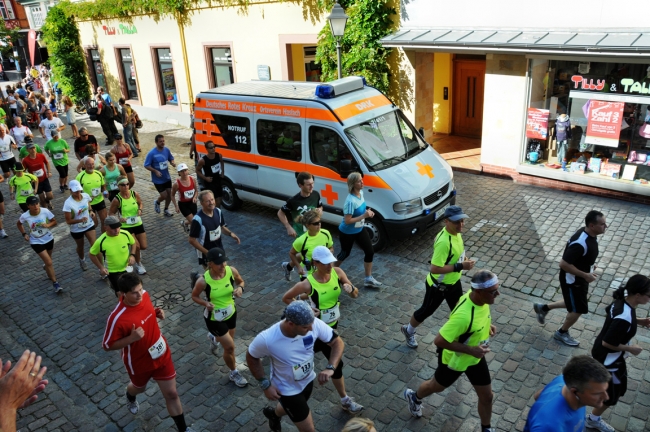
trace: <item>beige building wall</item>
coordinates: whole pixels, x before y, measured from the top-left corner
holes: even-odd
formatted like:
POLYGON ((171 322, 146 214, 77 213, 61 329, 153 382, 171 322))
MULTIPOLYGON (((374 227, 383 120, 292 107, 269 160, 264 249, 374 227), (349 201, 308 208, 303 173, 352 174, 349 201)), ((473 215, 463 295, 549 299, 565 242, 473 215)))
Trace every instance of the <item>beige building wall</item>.
POLYGON ((452 117, 451 115, 452 103, 452 83, 453 67, 452 54, 448 53, 434 53, 434 65, 433 108, 433 129, 436 134, 451 134, 452 117), (444 100, 444 88, 448 87, 448 99, 444 100))
POLYGON ((433 137, 433 111, 434 95, 433 91, 434 83, 434 53, 415 52, 415 85, 417 97, 415 103, 415 121, 414 126, 417 128, 423 127, 425 131, 424 136, 426 141, 430 142, 433 137))

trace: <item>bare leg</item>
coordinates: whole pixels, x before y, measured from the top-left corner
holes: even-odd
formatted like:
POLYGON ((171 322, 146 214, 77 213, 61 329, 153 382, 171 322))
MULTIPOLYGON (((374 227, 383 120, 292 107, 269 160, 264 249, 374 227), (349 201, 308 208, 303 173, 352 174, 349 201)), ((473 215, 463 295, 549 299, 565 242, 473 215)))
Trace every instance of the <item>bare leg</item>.
POLYGON ((176 387, 176 379, 161 381, 156 381, 166 402, 167 409, 169 413, 172 417, 183 414, 183 408, 176 387))
POLYGON ((97 211, 96 214, 99 219, 101 228, 101 232, 104 233, 106 229, 104 223, 105 220, 107 216, 107 210, 105 207, 104 209, 97 211))
POLYGON ((341 379, 332 379, 332 382, 338 393, 341 399, 347 396, 345 388, 345 384, 344 377, 339 378, 341 379))
POLYGON ((551 303, 550 303, 546 306, 550 309, 566 308, 566 304, 564 300, 563 300, 555 302, 551 303))
POLYGON ((85 258, 84 257, 84 239, 83 237, 78 239, 74 239, 74 240, 76 244, 76 252, 80 260, 85 258))
POLYGON ((372 272, 372 268, 373 264, 372 262, 368 263, 364 262, 364 268, 365 276, 367 277, 371 276, 372 272))
POLYGON ((51 256, 53 251, 43 251, 38 254, 41 259, 45 265, 45 270, 48 277, 53 283, 57 281, 55 273, 53 266, 53 262, 51 256))
POLYGON ((445 390, 447 388, 436 382, 435 378, 430 378, 432 379, 426 381, 421 384, 416 392, 416 396, 418 399, 422 399, 434 393, 439 393, 445 390))
POLYGON ((568 312, 564 322, 561 328, 564 331, 568 331, 577 321, 582 314, 573 312, 568 312))
POLYGON ((482 426, 490 424, 492 413, 493 394, 492 390, 491 385, 487 385, 483 386, 473 386, 478 396, 478 411, 482 426))
POLYGON ((223 357, 224 360, 229 369, 232 371, 236 369, 235 352, 235 347, 234 340, 235 329, 230 329, 228 333, 220 337, 215 338, 220 342, 224 350, 223 357))

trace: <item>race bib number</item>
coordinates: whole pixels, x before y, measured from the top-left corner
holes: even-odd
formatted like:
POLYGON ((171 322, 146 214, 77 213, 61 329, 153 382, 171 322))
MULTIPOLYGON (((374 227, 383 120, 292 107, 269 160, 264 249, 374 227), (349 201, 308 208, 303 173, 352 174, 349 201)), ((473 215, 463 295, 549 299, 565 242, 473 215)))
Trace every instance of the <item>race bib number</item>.
POLYGON ((309 360, 300 364, 293 366, 293 373, 295 381, 300 381, 310 376, 313 370, 314 366, 314 360, 313 354, 309 360))
POLYGON ((91 190, 91 194, 93 197, 97 197, 101 192, 101 188, 92 188, 91 190))
POLYGON ((109 181, 109 188, 110 190, 114 190, 118 189, 117 181, 109 181))
POLYGON ((161 335, 157 342, 148 349, 150 355, 154 360, 159 358, 165 353, 167 348, 165 342, 164 338, 161 335))
POLYGON ((37 227, 31 230, 31 235, 36 238, 40 238, 50 233, 50 230, 46 228, 42 227, 37 227))
POLYGON ((25 197, 33 195, 33 189, 23 189, 20 191, 20 195, 25 197))
POLYGON ((232 304, 226 308, 213 310, 213 316, 214 320, 219 321, 223 321, 230 317, 234 312, 234 308, 232 304))
POLYGON ((129 164, 129 160, 128 157, 126 158, 120 158, 119 160, 119 164, 123 165, 127 165, 129 164))
POLYGON ((166 170, 168 167, 168 162, 166 161, 159 163, 159 170, 166 170))
POLYGON ((80 228, 85 228, 89 227, 92 222, 93 221, 89 218, 84 221, 77 224, 77 227, 80 228))
POLYGON ((220 239, 221 235, 221 228, 220 226, 215 229, 216 230, 209 231, 209 240, 212 241, 216 241, 220 239))
POLYGON ((33 175, 34 175, 39 178, 44 176, 45 173, 43 169, 39 169, 39 170, 34 171, 33 175))
POLYGON ((213 165, 212 165, 211 169, 212 173, 219 173, 221 172, 221 168, 220 163, 219 164, 213 165))
POLYGON ((65 153, 61 152, 63 153, 53 153, 53 159, 55 160, 59 160, 64 158, 65 153))
POLYGON ((364 227, 365 219, 362 219, 354 224, 354 227, 357 228, 362 228, 364 227))
POLYGON ((195 191, 193 188, 192 190, 188 190, 184 191, 184 197, 187 199, 193 199, 195 192, 195 191))
POLYGON ((10 149, 10 145, 3 143, 4 144, 0 144, 0 152, 8 152, 10 149))
POLYGON ((339 306, 338 302, 335 306, 329 309, 323 310, 320 311, 320 316, 321 320, 328 324, 337 321, 340 317, 340 313, 339 306))
POLYGON ((127 217, 126 220, 126 224, 131 225, 136 224, 141 222, 141 218, 138 216, 133 216, 131 217, 127 217))

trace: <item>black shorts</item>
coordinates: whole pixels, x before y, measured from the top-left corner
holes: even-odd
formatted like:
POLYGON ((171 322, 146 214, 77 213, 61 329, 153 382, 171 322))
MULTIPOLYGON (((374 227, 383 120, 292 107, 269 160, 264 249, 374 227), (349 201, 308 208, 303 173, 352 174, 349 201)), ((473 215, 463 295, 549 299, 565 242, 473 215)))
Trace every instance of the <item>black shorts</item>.
POLYGON ((158 184, 154 183, 154 185, 156 189, 159 193, 165 192, 168 189, 172 189, 172 185, 171 180, 168 181, 162 184, 158 184))
POLYGON ((576 313, 585 314, 589 313, 588 306, 588 301, 587 297, 588 291, 588 284, 568 284, 560 278, 560 282, 563 298, 565 302, 567 311, 576 313))
POLYGON ((222 179, 219 177, 213 177, 213 181, 210 183, 206 183, 204 180, 204 190, 208 190, 212 191, 215 198, 221 198, 223 195, 222 183, 222 179))
POLYGON ((52 190, 49 180, 50 179, 45 179, 44 181, 40 182, 39 181, 37 192, 37 194, 51 192, 52 190))
POLYGON ((208 330, 211 334, 217 337, 223 336, 231 329, 235 329, 236 325, 237 311, 228 319, 224 321, 215 321, 204 318, 205 323, 208 330))
POLYGON ((54 240, 52 240, 45 244, 30 244, 31 248, 38 254, 39 254, 44 251, 48 251, 53 250, 54 244, 54 240))
POLYGON ((441 349, 438 358, 438 367, 434 375, 436 381, 445 388, 449 387, 464 373, 473 386, 483 386, 491 384, 490 372, 485 357, 481 358, 478 364, 469 367, 463 372, 451 370, 448 366, 442 363, 442 351, 441 349))
POLYGON ((63 166, 59 166, 55 165, 55 168, 59 174, 60 179, 61 178, 65 178, 68 177, 68 165, 63 166))
POLYGON ((609 399, 603 402, 605 406, 612 406, 616 405, 619 399, 625 395, 627 388, 627 371, 625 362, 622 362, 620 366, 617 371, 613 372, 610 371, 611 376, 608 387, 607 392, 609 399), (618 384, 614 383, 614 379, 618 380, 618 384))
POLYGON ((189 215, 193 215, 197 213, 197 205, 196 203, 189 201, 191 202, 180 202, 178 203, 181 213, 185 218, 189 215))
POLYGON ((126 273, 126 271, 122 271, 122 272, 109 273, 108 276, 109 283, 112 289, 117 293, 118 291, 118 286, 117 284, 120 276, 126 273))
POLYGON ((0 161, 0 166, 2 170, 3 173, 8 173, 12 171, 13 171, 15 164, 15 156, 11 158, 3 161, 0 161))
POLYGON ((119 194, 119 190, 114 190, 116 191, 108 191, 108 199, 109 203, 111 203, 115 197, 119 194))
POLYGON ((121 229, 126 231, 133 235, 134 236, 140 234, 145 233, 144 224, 139 225, 131 227, 122 227, 121 229))
POLYGON ((29 211, 29 208, 27 204, 25 203, 20 203, 18 204, 22 211, 24 212, 29 211))
POLYGON ((4 198, 2 193, 0 190, 0 203, 3 203, 4 202, 4 198))
POLYGON ((132 173, 133 171, 133 169, 131 165, 126 166, 122 165, 122 166, 124 169, 125 173, 132 173))
POLYGON ((94 225, 81 232, 70 232, 71 236, 76 240, 84 238, 85 234, 86 233, 90 231, 94 231, 96 227, 94 225))
POLYGON ((291 396, 280 396, 279 402, 291 420, 295 423, 303 421, 309 416, 310 410, 307 402, 311 395, 313 388, 313 380, 304 389, 301 393, 291 396))
POLYGON ((104 199, 101 200, 101 201, 95 204, 91 204, 91 206, 92 210, 96 212, 106 209, 106 204, 104 199))
POLYGON ((425 282, 425 296, 421 307, 413 313, 413 317, 419 322, 421 323, 433 314, 441 304, 445 299, 450 310, 453 310, 463 293, 461 281, 460 278, 454 285, 439 284, 435 286, 430 285, 427 278, 425 282))

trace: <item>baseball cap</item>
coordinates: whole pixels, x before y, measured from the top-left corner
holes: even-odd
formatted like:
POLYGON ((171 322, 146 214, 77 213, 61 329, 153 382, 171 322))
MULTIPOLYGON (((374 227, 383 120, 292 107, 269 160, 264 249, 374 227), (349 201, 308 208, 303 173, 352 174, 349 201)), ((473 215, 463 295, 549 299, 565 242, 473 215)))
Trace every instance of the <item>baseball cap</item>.
POLYGON ((33 196, 29 196, 26 200, 26 204, 28 205, 32 205, 40 203, 39 202, 39 198, 36 198, 38 197, 31 195, 33 196))
POLYGON ((24 141, 26 144, 34 142, 33 141, 33 140, 31 136, 25 136, 24 139, 24 141))
POLYGON ((119 134, 115 134, 114 136, 114 140, 115 139, 121 140, 123 138, 121 134, 117 133, 119 134))
POLYGON ((285 313, 284 315, 286 320, 298 325, 304 326, 313 323, 315 318, 314 313, 310 305, 306 301, 298 300, 293 302, 285 309, 285 313))
POLYGON ((221 264, 229 260, 229 259, 226 255, 224 250, 220 248, 213 248, 208 251, 208 252, 206 256, 206 260, 215 264, 221 264))
POLYGON ((58 136, 59 136, 59 132, 55 130, 52 130, 50 133, 51 137, 58 136))
POLYGON ((83 190, 83 189, 79 181, 75 180, 71 180, 69 184, 69 189, 73 192, 78 192, 83 190))
POLYGON ((453 222, 456 222, 462 219, 466 219, 469 217, 465 214, 464 214, 460 206, 452 205, 447 208, 444 213, 443 218, 448 219, 453 222))
POLYGON ((188 169, 188 165, 184 163, 180 163, 177 167, 177 171, 180 172, 188 169))
POLYGON ((28 149, 35 148, 35 144, 32 142, 28 142, 30 143, 26 143, 25 147, 28 149))
POLYGON ((329 264, 338 260, 336 259, 328 248, 324 246, 317 246, 312 253, 312 260, 320 262, 324 264, 329 264))
POLYGON ((107 217, 106 218, 104 222, 104 223, 112 228, 116 228, 121 227, 122 223, 121 225, 120 219, 116 216, 112 215, 107 217))

